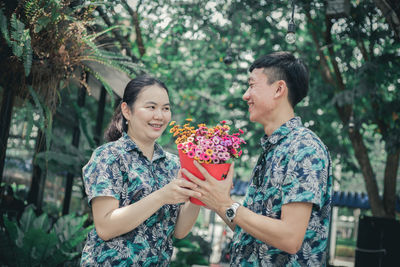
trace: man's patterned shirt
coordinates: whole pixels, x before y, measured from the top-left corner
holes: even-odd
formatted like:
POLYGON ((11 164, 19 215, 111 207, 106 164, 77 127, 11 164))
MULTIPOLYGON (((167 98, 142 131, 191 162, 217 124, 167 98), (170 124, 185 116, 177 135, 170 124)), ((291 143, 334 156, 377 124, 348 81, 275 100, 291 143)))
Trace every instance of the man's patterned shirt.
POLYGON ((232 244, 232 251, 231 266, 325 266, 330 217, 332 181, 330 156, 327 149, 320 139, 310 130, 302 126, 300 117, 295 117, 284 124, 269 137, 265 136, 260 140, 263 151, 253 171, 251 184, 248 189, 243 205, 256 213, 276 219, 280 219, 282 205, 294 202, 305 202, 313 204, 311 215, 302 246, 296 254, 290 254, 262 242, 251 236, 238 226, 236 227, 232 244))
MULTIPOLYGON (((160 146, 156 143, 152 163, 147 159, 128 135, 126 133, 117 141, 108 143, 96 149, 87 165, 83 169, 83 174, 86 192, 90 206, 93 197, 104 196, 113 197, 119 201, 119 207, 124 207, 136 202, 164 186, 177 176, 180 165, 177 156, 163 151, 160 146)), ((114 238, 108 241, 103 241, 97 234, 94 228, 89 234, 82 255, 81 266, 168 266, 171 258, 173 248, 172 243, 172 237, 179 210, 179 205, 165 205, 135 229, 123 235, 114 238)))

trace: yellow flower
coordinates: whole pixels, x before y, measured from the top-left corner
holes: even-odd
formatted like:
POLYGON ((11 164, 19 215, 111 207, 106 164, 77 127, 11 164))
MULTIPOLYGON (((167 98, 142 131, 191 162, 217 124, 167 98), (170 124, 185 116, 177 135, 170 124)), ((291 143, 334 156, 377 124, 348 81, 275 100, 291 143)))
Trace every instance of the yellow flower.
POLYGON ((190 122, 194 120, 191 118, 188 118, 185 120, 190 122))
POLYGON ((169 125, 170 126, 174 125, 176 122, 177 121, 171 121, 169 125))

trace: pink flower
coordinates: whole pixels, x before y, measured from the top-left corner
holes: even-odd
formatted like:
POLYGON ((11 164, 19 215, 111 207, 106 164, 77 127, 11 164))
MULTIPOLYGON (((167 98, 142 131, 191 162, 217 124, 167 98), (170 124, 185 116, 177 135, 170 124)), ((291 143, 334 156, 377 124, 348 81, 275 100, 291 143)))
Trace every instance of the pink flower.
POLYGON ((180 150, 182 150, 184 146, 185 145, 181 143, 177 145, 177 149, 180 150))
POLYGON ((193 158, 195 155, 194 151, 193 150, 189 150, 187 153, 187 155, 189 158, 193 158))
POLYGON ((196 149, 195 152, 195 156, 199 157, 200 158, 202 153, 204 152, 200 149, 196 149))
POLYGON ((213 159, 212 160, 215 165, 216 164, 220 163, 220 160, 217 158, 213 159))

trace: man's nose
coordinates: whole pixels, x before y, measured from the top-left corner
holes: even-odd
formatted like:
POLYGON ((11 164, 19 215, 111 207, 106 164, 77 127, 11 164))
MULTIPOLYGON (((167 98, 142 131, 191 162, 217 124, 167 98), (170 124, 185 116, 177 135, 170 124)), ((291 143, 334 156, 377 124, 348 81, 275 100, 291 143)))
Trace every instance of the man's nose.
POLYGON ((248 88, 244 94, 243 94, 242 98, 244 101, 248 101, 249 99, 249 90, 248 88))

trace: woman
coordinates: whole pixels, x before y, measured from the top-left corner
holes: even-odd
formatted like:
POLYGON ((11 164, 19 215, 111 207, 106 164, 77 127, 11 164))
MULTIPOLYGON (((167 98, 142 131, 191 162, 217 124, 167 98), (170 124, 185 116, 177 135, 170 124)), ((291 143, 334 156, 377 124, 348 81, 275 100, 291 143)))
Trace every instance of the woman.
POLYGON ((83 169, 84 182, 89 204, 92 209, 95 227, 89 234, 82 255, 81 266, 168 266, 172 252, 172 235, 178 238, 183 238, 189 232, 196 220, 200 207, 190 203, 189 197, 200 197, 199 193, 192 191, 196 185, 182 178, 179 171, 180 166, 177 156, 164 151, 155 141, 159 138, 168 125, 171 115, 168 91, 165 85, 156 79, 148 76, 140 76, 129 82, 125 89, 121 105, 117 110, 106 133, 106 138, 111 141, 96 149, 87 165, 83 169), (183 206, 178 204, 186 202, 183 206))

